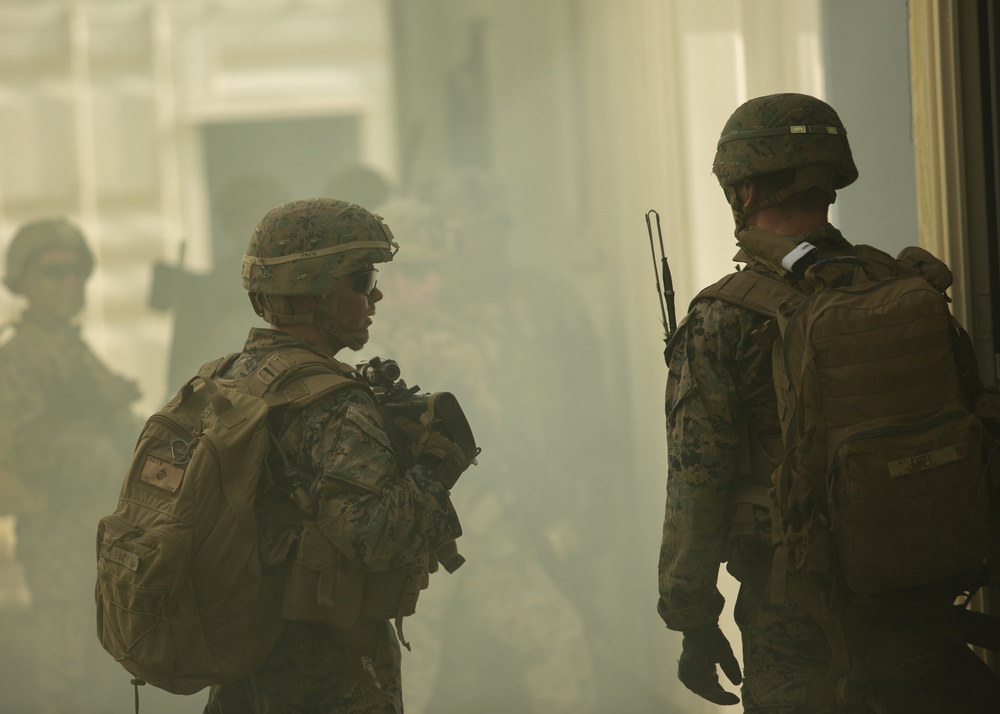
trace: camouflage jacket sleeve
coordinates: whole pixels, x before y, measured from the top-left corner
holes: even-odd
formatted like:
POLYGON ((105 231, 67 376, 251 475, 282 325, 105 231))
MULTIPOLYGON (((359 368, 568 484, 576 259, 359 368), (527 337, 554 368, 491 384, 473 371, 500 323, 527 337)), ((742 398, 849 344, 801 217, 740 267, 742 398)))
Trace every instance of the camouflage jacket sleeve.
POLYGON ((321 529, 343 553, 365 570, 378 571, 399 567, 413 562, 461 534, 461 528, 448 491, 419 465, 399 474, 395 456, 375 405, 366 393, 354 389, 338 392, 301 412, 285 432, 282 445, 301 463, 308 466, 307 472, 317 474, 310 489, 318 505, 318 518, 321 529))
POLYGON ((734 374, 738 336, 741 330, 734 307, 715 301, 699 301, 684 321, 670 357, 665 402, 668 460, 667 496, 659 565, 659 613, 670 629, 683 630, 717 621, 724 602, 716 583, 729 525, 731 495, 736 478, 741 410, 734 374))

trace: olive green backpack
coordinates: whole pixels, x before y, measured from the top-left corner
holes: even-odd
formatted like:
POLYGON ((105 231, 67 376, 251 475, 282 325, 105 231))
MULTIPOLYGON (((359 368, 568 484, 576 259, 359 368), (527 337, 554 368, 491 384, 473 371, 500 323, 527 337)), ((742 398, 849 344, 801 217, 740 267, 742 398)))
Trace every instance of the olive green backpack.
MULTIPOLYGON (((853 594, 868 596, 929 583, 979 569, 992 549, 988 435, 969 397, 970 365, 957 354, 964 331, 951 315, 943 289, 950 285, 950 271, 926 251, 910 247, 897 259, 862 244, 849 255, 812 263, 794 288, 786 282, 748 269, 730 275, 698 295, 729 301, 771 318, 759 340, 773 340, 772 364, 782 433, 781 458, 772 474, 769 498, 775 552, 771 600, 782 601, 788 571, 813 584, 828 584, 839 578, 853 594)), ((757 259, 761 245, 740 245, 757 259)), ((765 263, 773 268, 780 264, 781 255, 765 263)))
POLYGON ((147 420, 122 486, 116 511, 100 520, 97 533, 97 633, 102 645, 135 679, 176 694, 192 694, 209 685, 229 683, 253 672, 262 664, 284 629, 281 607, 285 571, 271 572, 263 567, 259 551, 255 503, 258 490, 270 477, 267 459, 269 444, 267 415, 274 408, 301 408, 333 391, 347 387, 368 389, 349 377, 333 371, 337 363, 305 350, 286 350, 271 356, 247 379, 232 381, 219 378, 238 354, 206 364, 171 401, 147 420))

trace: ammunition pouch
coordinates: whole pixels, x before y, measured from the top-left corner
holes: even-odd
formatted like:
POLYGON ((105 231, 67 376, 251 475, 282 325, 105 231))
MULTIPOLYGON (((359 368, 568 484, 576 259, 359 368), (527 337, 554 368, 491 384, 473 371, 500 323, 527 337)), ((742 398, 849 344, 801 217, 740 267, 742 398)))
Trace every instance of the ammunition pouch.
POLYGON ((282 616, 287 620, 319 622, 345 629, 355 626, 360 618, 379 620, 396 620, 414 613, 419 592, 428 585, 428 568, 426 562, 420 562, 408 567, 378 572, 364 571, 342 554, 327 537, 323 535, 315 522, 305 522, 298 542, 297 551, 289 570, 282 601, 282 616))

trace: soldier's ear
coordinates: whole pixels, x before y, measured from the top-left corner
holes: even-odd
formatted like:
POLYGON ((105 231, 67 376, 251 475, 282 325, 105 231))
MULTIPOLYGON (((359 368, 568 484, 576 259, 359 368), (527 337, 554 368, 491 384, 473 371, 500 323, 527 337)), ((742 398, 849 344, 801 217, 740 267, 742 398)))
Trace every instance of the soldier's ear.
POLYGON ((756 182, 748 179, 744 181, 736 188, 741 204, 744 209, 758 202, 759 190, 756 182))

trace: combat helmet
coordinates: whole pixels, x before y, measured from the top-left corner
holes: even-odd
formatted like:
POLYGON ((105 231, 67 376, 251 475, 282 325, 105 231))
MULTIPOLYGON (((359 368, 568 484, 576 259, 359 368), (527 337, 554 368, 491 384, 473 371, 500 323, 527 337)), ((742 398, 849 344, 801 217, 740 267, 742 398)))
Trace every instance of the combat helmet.
POLYGON ((33 260, 45 251, 51 249, 64 249, 73 250, 79 253, 83 262, 87 277, 93 271, 94 257, 80 229, 67 219, 59 217, 34 220, 22 225, 17 231, 8 247, 4 283, 14 294, 22 293, 22 284, 33 260))
POLYGON ((816 187, 822 189, 834 202, 837 190, 853 183, 858 176, 844 126, 835 110, 825 102, 805 94, 784 93, 757 97, 746 102, 735 110, 723 129, 717 147, 713 170, 735 211, 745 215, 775 205, 795 194, 816 187), (737 206, 734 188, 746 180, 793 169, 796 175, 792 184, 773 193, 754 205, 744 208, 737 206))
POLYGON ((266 213, 256 225, 243 258, 242 284, 249 294, 255 311, 270 323, 279 325, 308 323, 313 321, 311 315, 293 315, 286 299, 293 296, 320 296, 330 293, 340 279, 376 263, 390 261, 398 248, 390 230, 381 217, 354 203, 337 199, 320 197, 294 200, 280 204, 266 213))

